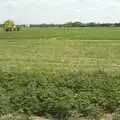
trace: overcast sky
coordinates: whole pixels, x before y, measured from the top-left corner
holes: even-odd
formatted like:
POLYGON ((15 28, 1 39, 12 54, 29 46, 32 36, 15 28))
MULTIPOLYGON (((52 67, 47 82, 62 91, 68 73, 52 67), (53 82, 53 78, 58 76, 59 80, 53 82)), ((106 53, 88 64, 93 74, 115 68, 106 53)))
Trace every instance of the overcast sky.
POLYGON ((42 23, 62 23, 72 21, 91 22, 120 22, 120 0, 0 0, 0 22, 2 22, 7 19, 11 19, 15 21, 17 23, 33 23, 37 24, 42 23))

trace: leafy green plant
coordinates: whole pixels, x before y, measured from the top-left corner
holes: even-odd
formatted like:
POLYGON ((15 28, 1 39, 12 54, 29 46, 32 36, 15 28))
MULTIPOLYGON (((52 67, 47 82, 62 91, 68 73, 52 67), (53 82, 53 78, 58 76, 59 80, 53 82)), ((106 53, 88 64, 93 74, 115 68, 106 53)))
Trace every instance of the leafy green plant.
POLYGON ((8 115, 4 115, 0 117, 0 120, 31 120, 31 118, 26 115, 22 114, 6 114, 8 115))
POLYGON ((3 115, 8 113, 12 113, 17 111, 20 113, 24 113, 30 115, 35 114, 33 115, 44 116, 50 116, 54 118, 56 118, 60 120, 77 119, 77 117, 79 117, 83 116, 93 118, 97 120, 98 119, 99 119, 103 111, 107 110, 108 112, 110 111, 115 112, 117 108, 119 108, 120 106, 119 101, 120 97, 119 92, 120 94, 119 84, 120 86, 120 80, 119 82, 120 76, 118 75, 113 75, 103 72, 99 72, 89 73, 85 72, 59 73, 52 73, 54 74, 46 73, 41 73, 37 74, 33 73, 29 73, 23 72, 24 73, 14 72, 6 72, 0 71, 0 95, 1 93, 0 102, 1 102, 0 107, 0 114, 3 115))

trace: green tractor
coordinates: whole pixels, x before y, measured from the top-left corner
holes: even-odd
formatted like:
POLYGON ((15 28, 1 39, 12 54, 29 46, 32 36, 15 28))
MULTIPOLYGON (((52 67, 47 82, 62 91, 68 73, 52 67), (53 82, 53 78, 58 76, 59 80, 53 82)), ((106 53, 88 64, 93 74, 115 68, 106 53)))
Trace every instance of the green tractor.
POLYGON ((18 31, 20 30, 20 27, 15 25, 15 24, 12 20, 8 20, 6 21, 5 21, 3 26, 5 31, 7 32, 18 31))

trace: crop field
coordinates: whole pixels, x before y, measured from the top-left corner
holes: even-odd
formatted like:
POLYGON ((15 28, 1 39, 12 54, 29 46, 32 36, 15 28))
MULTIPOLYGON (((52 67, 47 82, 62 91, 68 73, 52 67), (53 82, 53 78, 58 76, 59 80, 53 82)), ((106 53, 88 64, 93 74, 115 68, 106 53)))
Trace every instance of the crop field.
POLYGON ((29 28, 23 29, 19 32, 5 32, 0 28, 0 95, 1 93, 0 102, 0 115, 4 114, 17 112, 20 113, 24 113, 28 115, 38 115, 57 118, 61 120, 75 120, 80 117, 85 116, 99 120, 101 114, 105 111, 120 114, 119 106, 120 108, 120 87, 119 89, 120 81, 120 28, 108 27, 101 27, 87 28, 29 28))
POLYGON ((12 69, 25 70, 36 70, 34 71, 47 70, 53 71, 66 70, 70 71, 77 70, 93 70, 98 68, 103 69, 105 69, 111 71, 115 70, 119 70, 120 66, 120 40, 119 42, 120 36, 120 29, 118 28, 72 28, 74 29, 68 28, 42 28, 40 29, 36 28, 32 28, 30 29, 26 29, 19 32, 8 33, 2 32, 0 34, 0 68, 6 70, 12 69))

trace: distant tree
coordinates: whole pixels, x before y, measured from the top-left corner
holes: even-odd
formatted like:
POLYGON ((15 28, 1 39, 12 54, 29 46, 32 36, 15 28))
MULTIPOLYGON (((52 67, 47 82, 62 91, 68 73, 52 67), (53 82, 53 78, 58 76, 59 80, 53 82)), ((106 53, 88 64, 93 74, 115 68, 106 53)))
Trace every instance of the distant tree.
POLYGON ((65 27, 72 27, 72 22, 68 22, 63 25, 65 27))

